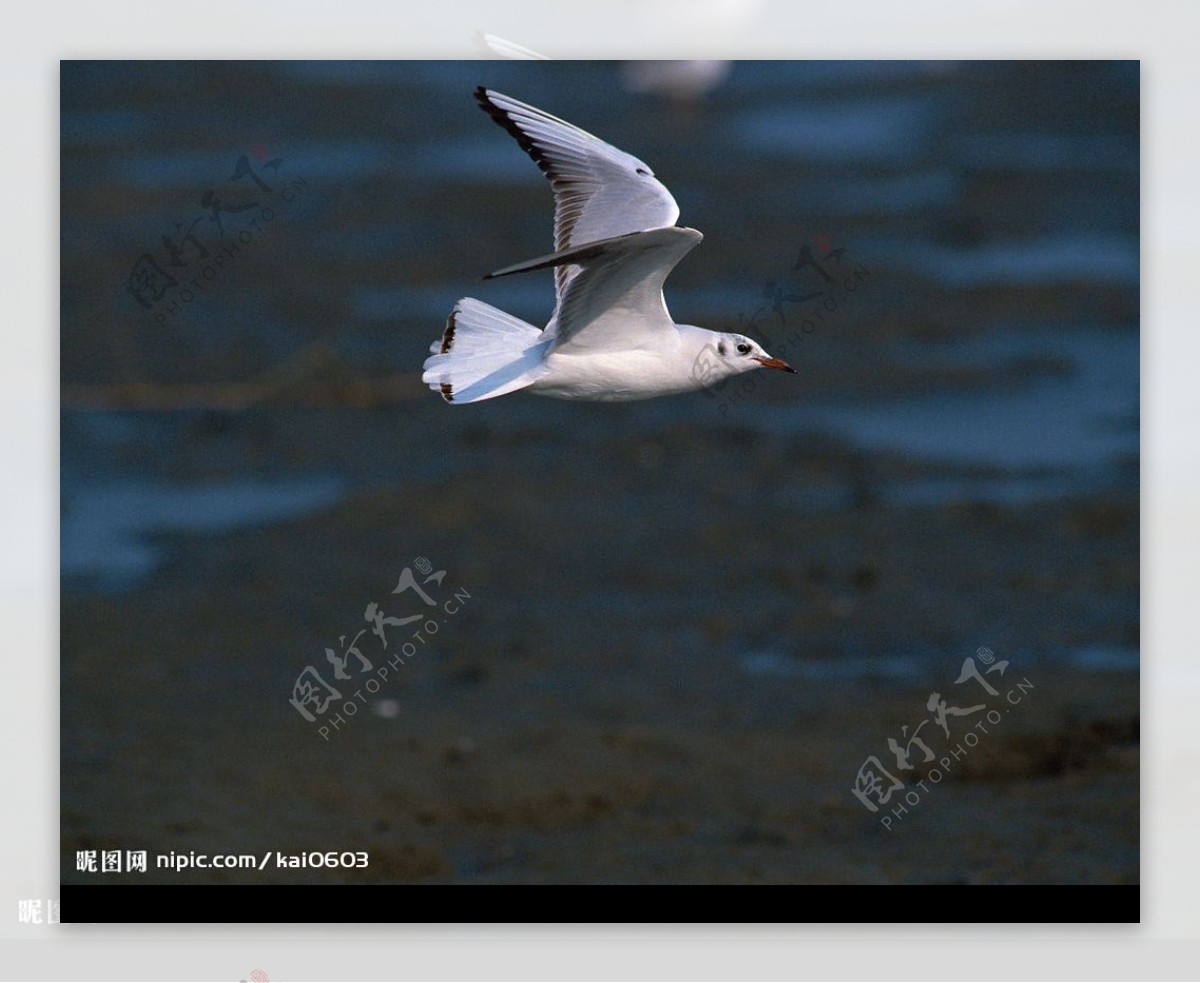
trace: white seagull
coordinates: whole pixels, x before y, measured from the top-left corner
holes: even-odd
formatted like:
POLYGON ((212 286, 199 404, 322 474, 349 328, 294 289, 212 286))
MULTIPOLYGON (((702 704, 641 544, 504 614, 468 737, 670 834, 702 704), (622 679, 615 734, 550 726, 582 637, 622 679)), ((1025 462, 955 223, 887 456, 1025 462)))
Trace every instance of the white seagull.
POLYGON ((672 268, 704 238, 694 229, 677 227, 678 205, 645 163, 569 123, 503 94, 480 87, 475 95, 483 109, 515 138, 551 181, 555 199, 555 252, 490 274, 486 278, 554 267, 557 303, 549 323, 543 330, 471 297, 456 302, 442 335, 424 364, 423 381, 450 403, 472 403, 519 390, 565 399, 624 401, 698 390, 731 376, 763 367, 795 372, 786 362, 768 355, 754 339, 672 322, 661 289, 672 268))

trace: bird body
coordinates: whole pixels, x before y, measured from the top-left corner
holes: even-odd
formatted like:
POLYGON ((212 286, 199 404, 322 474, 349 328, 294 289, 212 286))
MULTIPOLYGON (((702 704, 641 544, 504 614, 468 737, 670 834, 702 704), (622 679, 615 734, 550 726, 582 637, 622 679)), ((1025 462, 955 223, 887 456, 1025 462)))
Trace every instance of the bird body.
POLYGON ((521 389, 557 398, 608 401, 635 400, 699 389, 728 377, 762 367, 795 371, 745 336, 674 323, 663 300, 663 284, 673 267, 704 238, 697 230, 675 226, 679 211, 674 199, 644 163, 564 121, 494 91, 481 88, 475 94, 483 108, 519 142, 551 180, 556 202, 554 253, 499 270, 484 279, 544 269, 555 269, 557 304, 550 322, 542 330, 471 297, 456 303, 424 369, 423 380, 452 404, 475 402, 521 389))
POLYGON ((708 342, 704 329, 676 324, 676 331, 670 335, 663 331, 661 343, 650 347, 614 352, 596 352, 581 356, 552 350, 546 357, 547 373, 527 387, 530 392, 561 398, 603 401, 626 401, 684 392, 701 388, 692 367, 701 357, 708 342))

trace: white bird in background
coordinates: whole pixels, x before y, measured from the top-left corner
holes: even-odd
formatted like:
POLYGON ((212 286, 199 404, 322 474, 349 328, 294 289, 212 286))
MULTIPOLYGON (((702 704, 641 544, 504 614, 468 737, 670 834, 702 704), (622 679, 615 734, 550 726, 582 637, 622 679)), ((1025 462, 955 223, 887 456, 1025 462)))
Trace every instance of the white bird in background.
POLYGON ((551 181, 555 199, 555 253, 489 273, 488 278, 554 267, 558 303, 544 331, 478 300, 464 297, 453 307, 440 342, 435 342, 424 365, 423 381, 451 403, 471 403, 519 390, 560 398, 605 401, 635 400, 700 389, 732 376, 765 367, 795 372, 786 362, 769 355, 749 337, 673 323, 662 294, 663 282, 677 263, 704 238, 697 230, 677 227, 678 205, 646 164, 565 121, 482 86, 475 93, 482 107, 517 140, 551 181))
POLYGON ((732 70, 732 62, 725 60, 670 60, 666 61, 629 61, 622 64, 620 74, 624 88, 629 92, 653 94, 673 101, 680 106, 697 105, 706 95, 726 80, 732 70))

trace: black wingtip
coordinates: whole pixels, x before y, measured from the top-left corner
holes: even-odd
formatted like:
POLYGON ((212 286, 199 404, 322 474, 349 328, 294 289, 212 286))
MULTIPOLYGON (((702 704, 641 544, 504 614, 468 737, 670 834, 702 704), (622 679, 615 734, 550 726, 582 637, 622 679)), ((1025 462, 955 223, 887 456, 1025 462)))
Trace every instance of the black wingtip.
POLYGON ((507 111, 493 102, 486 87, 481 85, 476 87, 474 94, 481 108, 500 126, 513 137, 521 148, 533 159, 536 164, 552 181, 556 179, 553 167, 546 155, 522 129, 516 124, 507 111))

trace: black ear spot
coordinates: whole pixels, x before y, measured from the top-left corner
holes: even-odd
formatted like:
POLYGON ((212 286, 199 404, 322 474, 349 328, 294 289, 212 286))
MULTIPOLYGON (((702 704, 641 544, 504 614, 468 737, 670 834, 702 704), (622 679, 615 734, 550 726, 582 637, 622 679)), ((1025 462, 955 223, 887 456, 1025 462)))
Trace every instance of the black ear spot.
POLYGON ((722 341, 718 343, 717 350, 719 355, 723 357, 726 355, 726 348, 725 343, 722 341))

